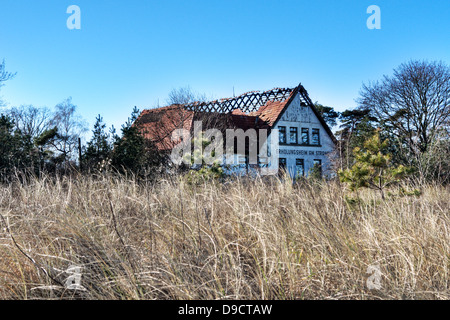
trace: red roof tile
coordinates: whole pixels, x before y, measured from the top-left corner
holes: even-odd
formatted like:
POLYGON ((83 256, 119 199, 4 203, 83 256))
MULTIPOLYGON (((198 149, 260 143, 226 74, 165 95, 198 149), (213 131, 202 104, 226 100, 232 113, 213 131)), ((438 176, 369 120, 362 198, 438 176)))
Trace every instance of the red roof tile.
POLYGON ((171 106, 155 109, 144 110, 138 118, 135 123, 141 130, 145 138, 152 140, 156 145, 159 150, 170 150, 181 141, 172 141, 172 132, 178 129, 184 129, 189 130, 191 129, 194 112, 186 110, 180 105, 173 105, 171 106))
MULTIPOLYGON (((197 111, 187 108, 187 105, 175 105, 154 109, 144 110, 136 121, 136 123, 142 130, 144 137, 153 141, 159 150, 166 151, 170 150, 181 141, 172 141, 172 132, 177 129, 185 129, 192 133, 194 121, 205 121, 204 129, 222 127, 217 129, 232 128, 239 128, 245 130, 252 128, 257 129, 270 129, 277 121, 285 109, 291 102, 294 96, 298 93, 300 87, 307 96, 304 87, 300 86, 291 91, 289 97, 281 101, 268 101, 257 110, 249 113, 244 112, 238 108, 227 114, 215 112, 197 111)), ((325 128, 332 138, 334 137, 331 131, 310 101, 309 96, 307 102, 312 108, 325 128)), ((227 101, 233 100, 233 98, 220 100, 227 101)), ((244 95, 242 95, 236 98, 240 98, 244 95)))

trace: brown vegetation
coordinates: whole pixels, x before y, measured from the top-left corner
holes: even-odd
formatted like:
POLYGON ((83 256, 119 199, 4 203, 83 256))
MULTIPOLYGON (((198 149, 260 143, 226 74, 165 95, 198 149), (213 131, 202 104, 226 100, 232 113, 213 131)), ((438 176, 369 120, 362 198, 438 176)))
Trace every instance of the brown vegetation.
POLYGON ((21 183, 0 186, 0 212, 3 217, 0 232, 0 299, 42 299, 65 298, 102 299, 449 299, 450 240, 449 209, 450 189, 445 187, 429 185, 421 186, 421 194, 408 195, 403 189, 395 189, 383 202, 375 191, 361 192, 359 200, 351 199, 349 193, 337 183, 304 183, 297 185, 277 180, 259 181, 244 180, 192 185, 184 182, 182 178, 162 179, 157 183, 144 184, 128 179, 106 175, 99 177, 22 179, 21 183), (74 265, 82 267, 81 284, 86 291, 66 289, 67 269, 74 265), (381 275, 381 289, 367 289, 368 267, 379 264, 381 275))

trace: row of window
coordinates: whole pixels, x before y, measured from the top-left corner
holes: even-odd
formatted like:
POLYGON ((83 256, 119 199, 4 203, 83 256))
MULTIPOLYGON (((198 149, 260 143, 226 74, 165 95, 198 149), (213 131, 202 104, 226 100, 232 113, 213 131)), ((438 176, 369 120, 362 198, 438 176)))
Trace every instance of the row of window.
MULTIPOLYGON (((304 159, 296 159, 296 168, 295 166, 296 174, 295 172, 296 177, 300 177, 305 175, 305 164, 304 159)), ((287 159, 285 158, 279 158, 279 168, 285 170, 286 170, 287 163, 287 159)), ((316 166, 316 164, 321 171, 322 164, 322 161, 319 159, 314 159, 313 161, 313 165, 316 166)))
MULTIPOLYGON (((298 137, 298 127, 290 127, 289 134, 289 144, 315 145, 320 146, 320 133, 319 129, 313 128, 311 134, 311 141, 310 143, 309 128, 301 128, 301 140, 299 144, 298 137)), ((286 144, 288 140, 287 134, 285 126, 279 126, 279 143, 286 144)))

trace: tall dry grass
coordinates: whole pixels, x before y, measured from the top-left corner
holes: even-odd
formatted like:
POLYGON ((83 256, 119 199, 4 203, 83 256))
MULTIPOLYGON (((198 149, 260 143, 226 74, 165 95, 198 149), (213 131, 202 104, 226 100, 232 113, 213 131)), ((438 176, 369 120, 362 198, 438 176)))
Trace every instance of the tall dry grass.
POLYGON ((348 193, 336 183, 294 185, 277 180, 241 180, 224 183, 188 184, 179 179, 163 179, 153 184, 142 184, 130 179, 107 175, 99 177, 59 178, 23 178, 21 182, 0 186, 0 212, 4 218, 0 231, 0 299, 55 299, 62 298, 99 299, 449 299, 449 265, 450 251, 449 210, 450 189, 438 186, 423 186, 419 196, 392 196, 382 202, 378 194, 368 191, 361 194, 361 201, 347 200, 348 193), (82 267, 81 284, 86 290, 70 290, 65 287, 67 279, 71 274, 66 270, 73 265, 82 267), (368 266, 379 266, 381 277, 379 289, 368 289, 368 266))

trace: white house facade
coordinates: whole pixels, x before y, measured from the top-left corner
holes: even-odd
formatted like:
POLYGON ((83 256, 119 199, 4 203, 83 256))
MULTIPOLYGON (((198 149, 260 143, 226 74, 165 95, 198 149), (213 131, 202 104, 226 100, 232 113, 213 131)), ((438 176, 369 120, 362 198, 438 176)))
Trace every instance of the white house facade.
POLYGON ((324 126, 324 122, 319 119, 319 115, 309 105, 303 104, 299 93, 298 93, 274 125, 274 129, 278 129, 279 135, 279 147, 278 154, 280 167, 285 167, 292 177, 305 176, 311 171, 315 164, 322 170, 323 174, 327 174, 330 172, 331 158, 335 145, 334 138, 329 132, 329 128, 324 126))
POLYGON ((278 88, 263 92, 250 92, 236 97, 209 102, 195 103, 184 105, 174 105, 156 109, 144 110, 137 120, 137 124, 143 128, 144 135, 155 142, 156 146, 162 151, 171 152, 176 144, 171 137, 173 131, 180 129, 192 133, 196 125, 201 121, 204 129, 220 128, 226 137, 225 131, 232 129, 242 132, 253 132, 253 137, 249 133, 250 140, 259 140, 245 144, 244 151, 236 147, 231 157, 224 157, 224 169, 227 174, 250 174, 260 172, 262 168, 272 167, 275 158, 277 173, 282 169, 287 172, 294 178, 307 176, 315 165, 322 174, 329 175, 331 166, 331 160, 336 140, 330 129, 310 99, 305 88, 301 84, 297 87, 284 89, 278 88), (258 153, 256 163, 250 152, 256 146, 258 153), (262 138, 262 132, 269 139, 262 138), (273 143, 277 136, 278 143, 273 143), (275 150, 271 150, 271 146, 275 146, 275 150))

